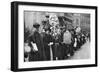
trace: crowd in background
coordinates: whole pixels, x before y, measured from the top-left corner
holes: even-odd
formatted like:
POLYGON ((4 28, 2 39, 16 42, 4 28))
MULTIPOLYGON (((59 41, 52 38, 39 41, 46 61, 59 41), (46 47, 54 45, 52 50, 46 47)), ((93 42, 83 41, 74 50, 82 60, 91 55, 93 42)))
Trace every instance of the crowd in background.
POLYGON ((25 47, 24 50, 24 59, 25 63, 27 61, 43 61, 58 60, 64 60, 68 59, 72 56, 73 56, 76 51, 82 48, 81 47, 81 46, 88 41, 90 41, 90 33, 85 32, 87 31, 82 31, 81 27, 77 26, 78 27, 73 27, 72 29, 68 29, 68 27, 66 26, 59 26, 61 25, 60 23, 58 27, 58 25, 56 26, 52 26, 55 25, 55 21, 54 23, 53 21, 51 26, 49 22, 51 21, 44 21, 42 22, 44 26, 42 31, 41 33, 39 32, 40 24, 38 23, 33 24, 34 30, 34 31, 28 38, 24 40, 25 45, 23 46, 25 47))

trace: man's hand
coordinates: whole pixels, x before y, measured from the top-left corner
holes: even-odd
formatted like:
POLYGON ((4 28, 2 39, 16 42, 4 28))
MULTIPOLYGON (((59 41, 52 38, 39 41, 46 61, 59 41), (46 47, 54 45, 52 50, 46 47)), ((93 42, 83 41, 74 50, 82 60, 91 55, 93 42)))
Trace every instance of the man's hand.
POLYGON ((53 45, 53 42, 51 42, 47 45, 49 46, 53 45))

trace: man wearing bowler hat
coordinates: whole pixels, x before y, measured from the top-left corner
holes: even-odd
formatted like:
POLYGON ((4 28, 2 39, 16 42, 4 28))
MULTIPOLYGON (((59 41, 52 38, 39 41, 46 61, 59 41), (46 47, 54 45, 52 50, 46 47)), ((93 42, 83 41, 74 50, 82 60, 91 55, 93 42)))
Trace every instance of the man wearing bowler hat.
POLYGON ((40 33, 39 34, 39 29, 40 25, 37 23, 33 24, 33 26, 34 28, 32 29, 36 29, 35 30, 32 36, 31 41, 32 43, 36 44, 37 48, 37 50, 34 49, 34 45, 33 48, 34 53, 33 56, 29 59, 33 60, 34 60, 34 59, 38 61, 42 61, 45 60, 45 54, 44 49, 43 40, 40 33))

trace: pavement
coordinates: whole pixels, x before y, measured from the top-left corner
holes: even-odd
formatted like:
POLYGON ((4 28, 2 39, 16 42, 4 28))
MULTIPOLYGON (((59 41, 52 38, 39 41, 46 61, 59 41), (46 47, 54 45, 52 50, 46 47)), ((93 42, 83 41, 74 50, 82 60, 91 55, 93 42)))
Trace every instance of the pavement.
POLYGON ((75 52, 75 54, 69 59, 89 59, 90 57, 90 52, 91 54, 90 49, 90 42, 88 40, 79 50, 75 52))

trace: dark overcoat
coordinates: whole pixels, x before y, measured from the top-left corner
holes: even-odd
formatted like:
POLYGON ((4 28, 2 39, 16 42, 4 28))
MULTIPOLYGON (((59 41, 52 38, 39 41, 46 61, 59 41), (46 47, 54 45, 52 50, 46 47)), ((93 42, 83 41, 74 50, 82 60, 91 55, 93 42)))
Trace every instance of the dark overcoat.
POLYGON ((30 58, 35 59, 37 59, 35 60, 41 61, 45 60, 45 54, 44 50, 43 39, 41 35, 38 31, 35 31, 33 35, 31 37, 31 42, 36 43, 38 50, 37 52, 32 52, 33 55, 31 55, 32 57, 30 58))

